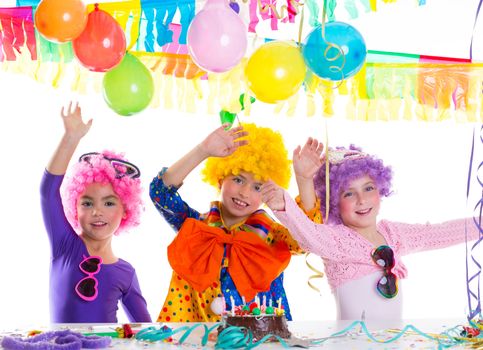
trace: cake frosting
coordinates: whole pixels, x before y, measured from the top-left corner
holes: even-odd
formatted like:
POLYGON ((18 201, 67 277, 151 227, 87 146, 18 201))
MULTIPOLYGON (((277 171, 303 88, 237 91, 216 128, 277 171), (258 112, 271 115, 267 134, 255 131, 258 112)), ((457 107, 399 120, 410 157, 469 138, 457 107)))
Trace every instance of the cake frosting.
POLYGON ((229 326, 237 327, 241 327, 251 332, 253 336, 254 340, 259 340, 269 334, 279 336, 280 338, 287 339, 291 337, 284 311, 283 309, 270 307, 260 307, 255 303, 243 306, 236 306, 233 312, 225 312, 222 316, 221 325, 218 329, 219 333, 229 326))

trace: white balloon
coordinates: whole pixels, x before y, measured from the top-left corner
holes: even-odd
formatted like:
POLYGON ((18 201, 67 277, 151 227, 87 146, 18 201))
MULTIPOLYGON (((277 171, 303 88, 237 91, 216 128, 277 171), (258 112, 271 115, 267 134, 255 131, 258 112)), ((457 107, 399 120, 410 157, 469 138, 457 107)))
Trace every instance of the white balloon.
POLYGON ((214 314, 221 315, 225 309, 225 303, 223 298, 222 297, 218 297, 214 299, 211 304, 210 307, 214 314))

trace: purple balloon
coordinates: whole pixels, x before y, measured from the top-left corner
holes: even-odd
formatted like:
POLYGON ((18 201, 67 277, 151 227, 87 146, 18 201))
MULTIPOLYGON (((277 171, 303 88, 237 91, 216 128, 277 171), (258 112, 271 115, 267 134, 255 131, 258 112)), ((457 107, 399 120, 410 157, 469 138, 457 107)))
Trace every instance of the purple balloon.
POLYGON ((231 1, 229 5, 233 10, 234 11, 238 14, 240 11, 240 7, 238 3, 233 1, 231 1))

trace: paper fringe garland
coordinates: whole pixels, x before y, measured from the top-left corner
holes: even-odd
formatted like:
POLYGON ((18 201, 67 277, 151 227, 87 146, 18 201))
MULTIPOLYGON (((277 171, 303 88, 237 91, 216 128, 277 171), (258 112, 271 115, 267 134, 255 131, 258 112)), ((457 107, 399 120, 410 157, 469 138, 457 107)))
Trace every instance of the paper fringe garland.
MULTIPOLYGON (((330 117, 334 116, 334 104, 343 96, 347 101, 344 117, 351 120, 373 121, 420 120, 429 122, 453 119, 462 122, 479 122, 483 121, 482 108, 483 64, 461 63, 456 59, 449 59, 453 64, 439 60, 429 60, 423 56, 375 52, 369 52, 366 65, 352 78, 340 83, 328 82, 308 73, 303 90, 288 100, 274 105, 274 112, 291 116, 297 114, 330 117)), ((146 23, 146 10, 160 6, 151 1, 131 0, 98 5, 104 10, 112 14, 127 33, 128 49, 140 59, 153 73, 155 84, 155 97, 151 106, 190 112, 202 110, 214 115, 221 109, 238 113, 238 97, 247 91, 243 71, 246 60, 226 74, 207 74, 195 65, 187 53, 185 42, 185 31, 194 13, 195 0, 185 0, 176 5, 181 12, 183 25, 169 23, 169 15, 164 24, 166 39, 160 41, 157 47, 146 23), (147 46, 155 52, 144 51, 147 46)), ((31 7, 0 8, 0 69, 29 75, 36 80, 57 87, 66 86, 79 93, 100 92, 102 74, 89 72, 74 61, 71 43, 61 45, 45 41, 33 28, 31 7)), ((375 0, 360 1, 373 11, 377 9, 375 0)), ((333 0, 327 2, 329 18, 333 13, 335 4, 333 0)), ((17 3, 35 2, 31 0, 22 0, 17 3)), ((249 105, 244 114, 250 114, 249 105)), ((345 1, 346 6, 355 1, 345 1)))

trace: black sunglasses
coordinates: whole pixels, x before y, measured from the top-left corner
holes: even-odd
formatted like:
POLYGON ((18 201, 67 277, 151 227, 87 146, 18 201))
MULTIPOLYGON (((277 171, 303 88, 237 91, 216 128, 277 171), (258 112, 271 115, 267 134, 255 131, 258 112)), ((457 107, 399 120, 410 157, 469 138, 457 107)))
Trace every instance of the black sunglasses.
POLYGON ((119 159, 115 158, 110 158, 100 153, 96 152, 90 152, 80 156, 79 161, 80 162, 84 161, 92 165, 90 161, 92 157, 97 156, 101 156, 105 159, 109 161, 111 165, 114 169, 116 173, 116 178, 121 178, 125 176, 134 179, 140 177, 140 171, 138 167, 131 163, 124 160, 119 159))

